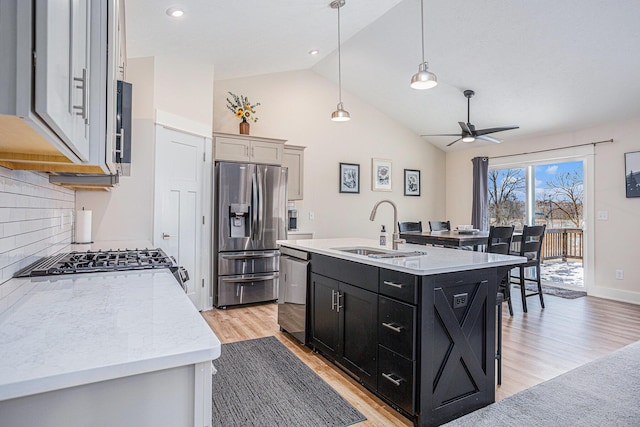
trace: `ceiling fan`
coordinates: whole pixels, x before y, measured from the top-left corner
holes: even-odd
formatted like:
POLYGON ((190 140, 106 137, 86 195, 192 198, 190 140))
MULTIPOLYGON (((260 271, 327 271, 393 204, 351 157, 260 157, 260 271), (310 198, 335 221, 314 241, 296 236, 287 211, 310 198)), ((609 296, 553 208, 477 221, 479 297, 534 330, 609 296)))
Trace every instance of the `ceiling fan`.
POLYGON ((472 90, 465 90, 463 93, 467 100, 467 111, 468 115, 467 119, 467 123, 462 122, 458 122, 462 130, 461 134, 448 134, 422 135, 423 136, 458 136, 459 138, 448 144, 447 143, 447 148, 460 140, 464 142, 472 142, 477 139, 496 143, 500 143, 502 140, 489 136, 487 134, 520 128, 517 126, 499 127, 476 130, 474 125, 470 121, 470 98, 476 93, 472 90))

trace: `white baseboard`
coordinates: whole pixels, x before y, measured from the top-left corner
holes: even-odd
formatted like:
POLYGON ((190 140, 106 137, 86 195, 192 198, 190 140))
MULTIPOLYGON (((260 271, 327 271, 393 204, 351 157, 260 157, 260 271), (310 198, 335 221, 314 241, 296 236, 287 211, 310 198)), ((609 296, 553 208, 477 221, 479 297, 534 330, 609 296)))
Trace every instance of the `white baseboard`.
POLYGON ((640 292, 635 292, 602 287, 591 286, 588 290, 588 295, 617 301, 631 303, 640 305, 640 292))

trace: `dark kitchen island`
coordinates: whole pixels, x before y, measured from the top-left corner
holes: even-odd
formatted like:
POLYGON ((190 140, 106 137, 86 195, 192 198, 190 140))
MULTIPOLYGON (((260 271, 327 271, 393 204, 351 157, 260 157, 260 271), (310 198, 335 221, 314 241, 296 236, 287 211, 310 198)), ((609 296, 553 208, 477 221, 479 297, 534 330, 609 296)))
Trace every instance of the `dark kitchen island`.
POLYGON ((524 258, 459 250, 404 244, 396 252, 377 245, 375 241, 362 239, 323 239, 315 240, 281 241, 280 245, 309 252, 311 263, 308 292, 308 345, 349 373, 368 389, 421 426, 436 426, 485 406, 495 401, 495 365, 496 301, 498 278, 513 266, 523 262, 524 258))

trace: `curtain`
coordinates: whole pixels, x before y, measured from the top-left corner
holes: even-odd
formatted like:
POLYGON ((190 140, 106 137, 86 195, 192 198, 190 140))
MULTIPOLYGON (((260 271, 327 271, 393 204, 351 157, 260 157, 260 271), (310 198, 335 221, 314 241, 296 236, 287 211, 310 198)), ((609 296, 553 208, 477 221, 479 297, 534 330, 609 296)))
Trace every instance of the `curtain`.
POLYGON ((474 228, 481 230, 488 230, 488 157, 476 157, 471 160, 473 164, 473 194, 471 222, 474 228))

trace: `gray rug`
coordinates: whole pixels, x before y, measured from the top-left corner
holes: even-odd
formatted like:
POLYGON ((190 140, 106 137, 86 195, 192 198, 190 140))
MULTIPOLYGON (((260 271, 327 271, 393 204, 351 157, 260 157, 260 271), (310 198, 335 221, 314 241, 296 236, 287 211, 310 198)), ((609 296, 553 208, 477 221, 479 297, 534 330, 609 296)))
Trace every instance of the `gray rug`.
MULTIPOLYGON (((586 296, 587 292, 568 289, 559 288, 545 284, 546 283, 542 282, 542 288, 543 294, 551 295, 567 299, 574 299, 586 296)), ((524 284, 527 291, 537 292, 537 284, 528 282, 524 284)), ((520 285, 513 284, 512 294, 519 292, 520 285)))
POLYGON ((366 420, 367 419, 301 361, 276 338, 272 336, 222 345, 222 356, 214 362, 218 372, 213 378, 213 404, 212 425, 228 427, 239 426, 294 426, 298 427, 345 426, 366 420))
POLYGON ((451 427, 486 427, 509 426, 563 427, 576 426, 585 427, 640 426, 640 406, 638 402, 640 394, 640 341, 639 341, 595 361, 589 363, 543 383, 523 391, 444 425, 451 427))

